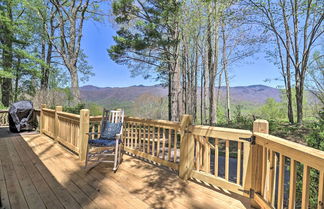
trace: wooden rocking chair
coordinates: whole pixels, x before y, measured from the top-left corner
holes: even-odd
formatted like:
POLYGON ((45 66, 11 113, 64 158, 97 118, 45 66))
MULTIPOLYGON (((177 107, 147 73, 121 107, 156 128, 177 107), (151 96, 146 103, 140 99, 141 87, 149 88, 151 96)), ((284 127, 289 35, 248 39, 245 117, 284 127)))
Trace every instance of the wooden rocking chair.
POLYGON ((97 162, 94 168, 97 164, 101 162, 114 163, 113 171, 117 170, 119 165, 121 162, 123 147, 122 135, 124 116, 124 110, 109 110, 103 109, 103 115, 101 123, 101 131, 99 136, 99 132, 92 132, 88 133, 89 137, 86 158, 85 165, 85 169, 87 168, 88 162, 97 162), (110 156, 114 156, 114 161, 106 159, 110 156), (91 139, 92 135, 96 136, 96 139, 91 139))

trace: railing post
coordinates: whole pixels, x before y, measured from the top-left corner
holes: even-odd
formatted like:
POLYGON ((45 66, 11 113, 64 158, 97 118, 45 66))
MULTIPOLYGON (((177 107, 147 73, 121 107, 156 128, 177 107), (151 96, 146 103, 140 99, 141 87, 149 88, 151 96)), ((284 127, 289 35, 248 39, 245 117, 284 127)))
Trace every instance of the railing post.
POLYGON ((40 129, 40 134, 43 134, 44 122, 44 115, 43 108, 46 108, 46 104, 42 104, 41 106, 40 119, 39 127, 40 129))
MULTIPOLYGON (((255 145, 251 145, 252 162, 251 183, 251 190, 254 194, 255 193, 261 194, 262 180, 262 174, 263 154, 263 147, 257 144, 253 144, 255 145)), ((253 133, 257 133, 255 132, 267 134, 269 133, 269 125, 268 121, 264 120, 255 120, 253 124, 253 133)), ((253 199, 252 198, 251 205, 255 207, 257 206, 253 199)))
POLYGON ((86 155, 88 143, 88 136, 89 135, 85 134, 89 132, 89 125, 90 113, 88 109, 84 109, 80 110, 80 124, 79 143, 79 159, 82 161, 86 159, 86 155))
POLYGON ((57 141, 58 133, 59 135, 59 122, 58 115, 57 113, 62 111, 63 109, 63 107, 61 106, 56 106, 55 108, 55 112, 54 127, 54 140, 57 141))
POLYGON ((183 115, 181 118, 180 127, 181 131, 180 150, 180 155, 179 174, 180 178, 186 180, 191 177, 190 176, 194 165, 194 141, 193 136, 189 129, 192 124, 192 116, 190 115, 183 115))

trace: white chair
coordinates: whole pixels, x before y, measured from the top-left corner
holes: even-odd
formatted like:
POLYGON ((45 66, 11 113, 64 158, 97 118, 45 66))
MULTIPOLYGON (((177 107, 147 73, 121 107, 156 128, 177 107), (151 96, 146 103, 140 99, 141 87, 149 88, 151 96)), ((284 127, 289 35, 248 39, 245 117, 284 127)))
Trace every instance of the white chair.
POLYGON ((88 132, 89 137, 85 164, 85 168, 87 168, 89 162, 97 162, 97 164, 101 162, 114 163, 113 171, 116 171, 121 161, 123 149, 123 143, 122 136, 124 116, 124 111, 119 109, 120 110, 109 110, 103 109, 103 115, 101 123, 101 131, 99 136, 99 132, 88 132), (114 160, 108 160, 109 156, 114 156, 114 160), (92 135, 97 137, 94 139, 90 139, 92 135))

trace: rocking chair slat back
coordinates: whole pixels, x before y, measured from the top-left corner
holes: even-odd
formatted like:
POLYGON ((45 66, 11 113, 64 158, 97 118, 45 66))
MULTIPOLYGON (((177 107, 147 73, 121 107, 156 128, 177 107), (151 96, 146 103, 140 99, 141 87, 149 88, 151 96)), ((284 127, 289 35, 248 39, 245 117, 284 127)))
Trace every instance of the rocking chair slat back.
MULTIPOLYGON (((120 109, 114 110, 110 110, 104 109, 103 111, 103 115, 101 123, 101 126, 103 129, 107 121, 113 123, 123 123, 124 119, 124 111, 120 109)), ((122 133, 122 128, 124 127, 121 127, 121 129, 120 133, 122 133)))

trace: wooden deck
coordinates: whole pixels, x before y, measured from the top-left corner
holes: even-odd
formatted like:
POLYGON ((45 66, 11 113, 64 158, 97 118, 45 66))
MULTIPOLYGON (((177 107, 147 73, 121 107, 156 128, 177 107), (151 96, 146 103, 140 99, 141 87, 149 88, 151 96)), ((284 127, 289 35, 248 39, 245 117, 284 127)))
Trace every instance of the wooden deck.
POLYGON ((13 134, 9 133, 7 128, 0 128, 0 178, 1 200, 3 208, 33 208, 37 209, 46 208, 66 208, 70 209, 75 208, 150 208, 212 208, 227 209, 250 208, 248 199, 227 192, 220 189, 190 181, 186 182, 168 170, 132 157, 124 155, 124 160, 117 172, 113 173, 110 164, 101 164, 87 173, 83 168, 83 164, 78 160, 77 156, 69 152, 60 145, 55 143, 50 139, 35 133, 13 134))

